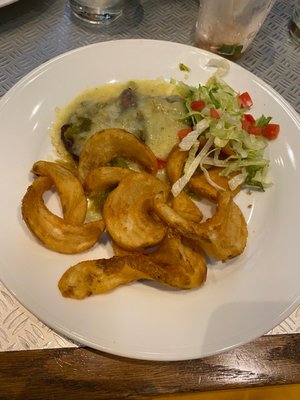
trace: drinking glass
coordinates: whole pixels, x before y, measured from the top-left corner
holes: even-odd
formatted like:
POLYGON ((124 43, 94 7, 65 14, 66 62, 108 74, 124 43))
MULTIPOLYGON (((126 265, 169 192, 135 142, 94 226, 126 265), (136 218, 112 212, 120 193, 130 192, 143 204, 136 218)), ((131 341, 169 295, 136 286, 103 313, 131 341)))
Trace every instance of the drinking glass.
POLYGON ((240 58, 251 43, 258 32, 275 1, 276 0, 200 0, 199 12, 196 26, 195 45, 233 60, 240 58))
POLYGON ((113 21, 122 15, 123 0, 70 0, 70 5, 71 9, 75 16, 85 21, 95 24, 100 24, 104 22, 113 21))
POLYGON ((289 25, 289 32, 291 37, 294 41, 296 43, 299 45, 300 45, 300 0, 297 0, 295 4, 295 6, 293 10, 289 25))

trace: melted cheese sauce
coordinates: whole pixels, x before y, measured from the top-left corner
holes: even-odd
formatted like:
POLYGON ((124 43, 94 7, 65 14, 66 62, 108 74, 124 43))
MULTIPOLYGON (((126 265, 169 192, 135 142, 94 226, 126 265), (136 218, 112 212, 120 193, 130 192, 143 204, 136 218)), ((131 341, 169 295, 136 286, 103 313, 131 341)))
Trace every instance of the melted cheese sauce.
POLYGON ((86 90, 68 104, 65 108, 57 110, 57 118, 54 124, 52 135, 53 143, 60 155, 66 156, 66 152, 60 138, 62 126, 71 122, 79 115, 88 117, 92 122, 89 132, 80 133, 76 138, 77 143, 77 147, 76 151, 80 152, 80 147, 87 138, 94 133, 102 129, 114 127, 115 128, 123 128, 141 138, 152 150, 157 158, 165 160, 172 147, 178 142, 178 131, 188 126, 181 120, 185 113, 185 109, 182 101, 178 96, 176 89, 176 85, 168 83, 162 80, 139 80, 121 83, 108 84, 104 86, 86 90), (116 100, 127 87, 132 87, 137 99, 138 107, 121 113, 116 100))

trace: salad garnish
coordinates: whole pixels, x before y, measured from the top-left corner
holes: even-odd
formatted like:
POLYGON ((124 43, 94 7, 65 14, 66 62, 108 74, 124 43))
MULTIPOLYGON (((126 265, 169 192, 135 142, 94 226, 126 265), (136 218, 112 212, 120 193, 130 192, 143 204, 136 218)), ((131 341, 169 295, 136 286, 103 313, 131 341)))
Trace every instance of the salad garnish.
POLYGON ((172 186, 172 192, 174 196, 178 195, 186 185, 196 170, 200 168, 205 175, 209 183, 216 187, 217 185, 210 179, 209 168, 213 166, 223 168, 221 175, 228 176, 233 172, 237 173, 229 181, 229 186, 232 191, 241 184, 260 190, 264 190, 271 185, 267 180, 269 161, 263 156, 269 140, 277 138, 281 127, 277 124, 270 123, 272 117, 262 115, 256 119, 250 112, 253 102, 249 92, 238 93, 222 79, 229 69, 229 62, 222 60, 211 60, 208 65, 217 67, 217 70, 204 86, 200 84, 196 87, 189 86, 184 83, 180 82, 178 84, 185 99, 186 113, 184 119, 192 128, 179 133, 180 142, 179 146, 182 151, 189 151, 184 170, 184 175, 172 186))

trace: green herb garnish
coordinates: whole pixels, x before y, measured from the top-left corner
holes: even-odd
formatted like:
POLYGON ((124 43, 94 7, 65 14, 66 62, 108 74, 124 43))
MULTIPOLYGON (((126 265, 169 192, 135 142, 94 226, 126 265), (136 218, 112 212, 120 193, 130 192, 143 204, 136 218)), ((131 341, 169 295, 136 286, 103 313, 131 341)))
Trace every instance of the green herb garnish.
POLYGON ((234 58, 240 56, 243 48, 243 45, 239 44, 234 44, 230 45, 226 44, 222 44, 218 49, 217 47, 217 52, 221 55, 225 56, 226 57, 230 57, 234 58))
POLYGON ((179 64, 179 68, 181 71, 185 71, 190 72, 190 68, 184 64, 182 63, 179 64))

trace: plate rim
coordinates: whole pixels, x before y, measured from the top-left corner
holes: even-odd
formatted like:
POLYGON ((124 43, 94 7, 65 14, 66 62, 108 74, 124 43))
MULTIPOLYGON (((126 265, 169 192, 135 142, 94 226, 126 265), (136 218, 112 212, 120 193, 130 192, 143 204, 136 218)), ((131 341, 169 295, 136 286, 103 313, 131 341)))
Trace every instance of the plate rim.
POLYGON ((7 6, 16 2, 20 0, 0 0, 0 8, 7 6))
MULTIPOLYGON (((22 86, 33 77, 53 63, 55 63, 74 53, 79 52, 83 49, 90 47, 97 47, 104 44, 109 46, 111 43, 128 42, 151 42, 157 44, 162 43, 177 46, 183 46, 181 48, 192 49, 200 53, 204 52, 205 53, 216 58, 215 55, 204 50, 195 48, 192 46, 180 43, 159 40, 145 39, 121 39, 119 40, 115 40, 91 44, 73 49, 59 55, 47 61, 34 69, 23 77, 10 89, 5 94, 0 100, 0 112, 2 108, 18 90, 22 86)), ((276 91, 268 84, 254 74, 238 64, 234 64, 248 73, 255 81, 260 83, 265 89, 275 97, 293 119, 293 120, 300 129, 300 117, 296 110, 276 91)), ((124 357, 128 357, 149 360, 173 361, 186 360, 185 356, 179 357, 177 356, 173 357, 168 353, 169 359, 165 354, 158 358, 156 357, 152 358, 148 356, 143 358, 125 353, 109 350, 95 343, 91 346, 91 341, 89 341, 84 338, 80 338, 80 342, 84 344, 98 349, 99 350, 124 357)), ((273 322, 275 327, 282 319, 283 314, 287 317, 300 303, 300 296, 294 303, 289 305, 283 313, 273 322)), ((205 357, 209 355, 216 354, 223 352, 255 339, 261 335, 251 338, 232 345, 211 354, 195 355, 194 358, 205 357)), ((78 335, 74 334, 65 328, 62 327, 58 329, 52 328, 75 341, 78 341, 78 335)), ((51 327, 51 323, 47 322, 47 318, 37 317, 51 327)), ((21 304, 22 303, 11 289, 7 287, 8 291, 12 293, 21 304)))

